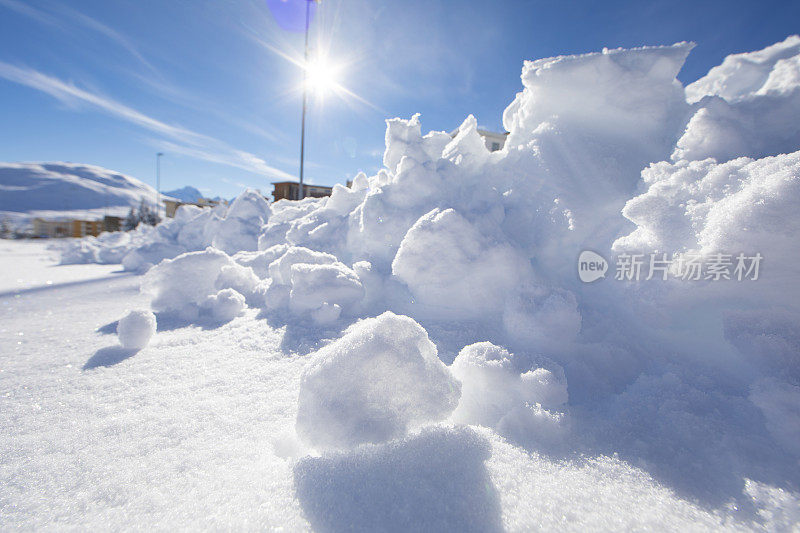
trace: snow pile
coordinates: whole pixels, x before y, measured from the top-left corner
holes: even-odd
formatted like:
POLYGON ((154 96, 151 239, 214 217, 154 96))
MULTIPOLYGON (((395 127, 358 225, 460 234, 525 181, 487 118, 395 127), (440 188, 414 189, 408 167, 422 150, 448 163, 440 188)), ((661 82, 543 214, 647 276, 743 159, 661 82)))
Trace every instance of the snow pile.
POLYGON ((144 310, 131 310, 120 319, 117 326, 117 333, 119 341, 123 348, 133 350, 140 350, 147 346, 156 331, 157 324, 155 315, 152 312, 144 310))
POLYGON ((289 309, 294 315, 309 316, 318 324, 328 324, 336 321, 344 308, 348 315, 352 316, 352 307, 361 301, 364 295, 364 289, 355 271, 337 260, 334 255, 322 252, 317 252, 303 247, 275 245, 262 253, 269 258, 281 254, 266 267, 271 281, 265 300, 267 308, 272 310, 289 309))
POLYGON ((181 210, 175 220, 131 234, 130 243, 99 239, 78 244, 76 255, 117 256, 128 246, 122 263, 129 269, 151 268, 142 282, 155 311, 202 322, 204 314, 222 322, 242 312, 242 304, 262 309, 261 317, 286 324, 287 340, 301 329, 320 342, 344 328, 344 335, 313 353, 300 385, 296 431, 304 442, 319 451, 356 447, 341 458, 310 460, 295 473, 313 513, 326 514, 338 495, 313 491, 313 483, 331 475, 334 488, 383 470, 378 466, 349 475, 377 457, 381 466, 415 440, 408 432, 446 421, 478 425, 534 452, 616 454, 691 497, 718 508, 731 502, 760 506, 744 489, 747 478, 782 487, 800 481, 799 450, 793 444, 800 369, 796 331, 800 326, 796 287, 800 260, 795 242, 800 226, 800 138, 797 134, 799 38, 793 37, 767 50, 730 60, 689 91, 691 104, 676 76, 692 46, 686 43, 546 59, 524 63, 522 89, 502 117, 509 134, 504 148, 490 153, 478 134, 476 118, 468 116, 454 138, 443 132, 422 133, 419 116, 387 121, 384 167, 373 176, 357 175, 352 188, 336 186, 331 197, 265 204, 255 191, 247 191, 228 208, 181 210), (623 253, 662 253, 670 257, 760 254, 764 261, 759 279, 746 281, 615 280, 613 257, 623 253), (606 278, 586 285, 576 276, 576 259, 586 249, 611 260, 606 278))
POLYGON ((189 205, 179 207, 174 218, 167 219, 155 227, 142 224, 136 230, 125 233, 103 233, 96 238, 92 237, 58 244, 61 248, 62 264, 87 263, 122 263, 125 270, 143 272, 165 259, 170 259, 188 251, 197 251, 213 246, 230 254, 240 251, 257 251, 260 230, 269 217, 269 205, 258 191, 248 189, 238 196, 229 207, 221 204, 213 208, 201 208, 189 205))
POLYGON ((211 245, 230 254, 240 251, 253 251, 258 249, 258 239, 262 226, 267 220, 269 216, 269 206, 264 197, 256 191, 248 190, 236 198, 227 210, 224 217, 217 220, 212 218, 211 225, 212 236, 211 245))
POLYGON ((362 443, 377 443, 404 436, 410 429, 446 418, 458 403, 460 386, 437 356, 437 350, 424 329, 411 318, 387 312, 379 316, 358 322, 346 330, 342 337, 313 354, 301 380, 297 420, 297 433, 308 443, 318 448, 347 448, 362 443))

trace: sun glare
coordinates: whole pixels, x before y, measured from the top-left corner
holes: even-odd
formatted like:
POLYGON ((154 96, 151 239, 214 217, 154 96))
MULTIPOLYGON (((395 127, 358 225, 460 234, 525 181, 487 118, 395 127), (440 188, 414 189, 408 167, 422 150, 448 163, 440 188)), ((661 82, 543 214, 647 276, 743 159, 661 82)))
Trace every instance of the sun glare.
POLYGON ((337 69, 326 57, 319 57, 309 61, 306 68, 306 83, 308 88, 312 91, 319 94, 324 94, 330 92, 338 87, 337 74, 337 69))

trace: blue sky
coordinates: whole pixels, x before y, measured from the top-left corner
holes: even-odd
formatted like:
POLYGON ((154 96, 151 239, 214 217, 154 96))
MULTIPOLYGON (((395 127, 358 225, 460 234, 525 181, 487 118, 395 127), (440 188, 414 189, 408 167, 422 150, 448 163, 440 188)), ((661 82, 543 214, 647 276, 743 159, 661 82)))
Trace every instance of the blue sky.
MULTIPOLYGON (((245 185, 271 191, 270 182, 297 176, 302 71, 288 59, 302 57, 303 35, 282 30, 264 0, 0 0, 0 161, 70 161, 104 166, 155 184, 155 153, 162 150, 162 190, 193 184, 210 195, 235 196, 245 185)), ((340 81, 353 95, 329 94, 311 99, 307 125, 306 178, 318 184, 342 183, 360 170, 374 174, 381 162, 386 118, 422 113, 423 130, 452 130, 471 112, 485 128, 500 131, 502 111, 521 87, 519 76, 522 60, 618 47, 667 44, 689 39, 697 44, 679 77, 685 84, 698 78, 728 54, 762 48, 798 31, 800 2, 751 1, 601 2, 575 1, 323 0, 312 23, 312 50, 326 51, 331 61, 341 66, 340 81)))

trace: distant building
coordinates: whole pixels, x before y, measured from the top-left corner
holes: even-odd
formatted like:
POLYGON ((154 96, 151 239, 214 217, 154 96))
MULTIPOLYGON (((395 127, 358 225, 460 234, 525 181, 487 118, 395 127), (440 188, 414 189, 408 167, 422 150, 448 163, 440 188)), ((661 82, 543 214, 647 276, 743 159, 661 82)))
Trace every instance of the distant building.
POLYGON ((108 232, 119 231, 121 226, 121 218, 113 216, 106 216, 100 220, 85 220, 64 218, 51 220, 40 218, 34 218, 33 223, 33 236, 43 238, 66 238, 68 237, 79 238, 87 236, 96 236, 105 231, 108 232))
POLYGON ((92 221, 84 220, 71 220, 71 236, 77 238, 88 236, 96 236, 100 234, 102 230, 102 220, 96 220, 92 221))
POLYGON ((112 216, 105 215, 103 219, 103 232, 116 232, 122 230, 122 217, 112 216))
POLYGON ((33 234, 35 237, 48 238, 63 238, 70 237, 72 234, 72 221, 68 219, 47 220, 40 218, 33 218, 33 234))
MULTIPOLYGON (((283 182, 273 182, 274 189, 272 194, 274 202, 283 199, 297 200, 299 191, 299 182, 285 181, 283 182)), ((311 197, 316 198, 330 196, 332 193, 332 187, 304 184, 303 188, 304 192, 304 197, 311 197)))
MULTIPOLYGON (((477 129, 477 132, 484 141, 487 149, 491 152, 501 150, 504 146, 507 137, 509 133, 507 132, 501 133, 493 132, 481 129, 477 129)), ((459 130, 458 128, 450 132, 450 136, 454 138, 458 134, 459 130)))

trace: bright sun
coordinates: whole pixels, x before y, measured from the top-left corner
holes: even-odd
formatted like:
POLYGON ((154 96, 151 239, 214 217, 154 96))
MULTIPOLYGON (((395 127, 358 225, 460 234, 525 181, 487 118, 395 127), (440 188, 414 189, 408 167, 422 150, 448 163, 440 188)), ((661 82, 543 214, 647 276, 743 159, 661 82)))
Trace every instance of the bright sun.
POLYGON ((338 87, 337 76, 337 69, 325 58, 321 57, 309 61, 306 70, 307 79, 306 82, 309 89, 317 93, 324 94, 338 87))

